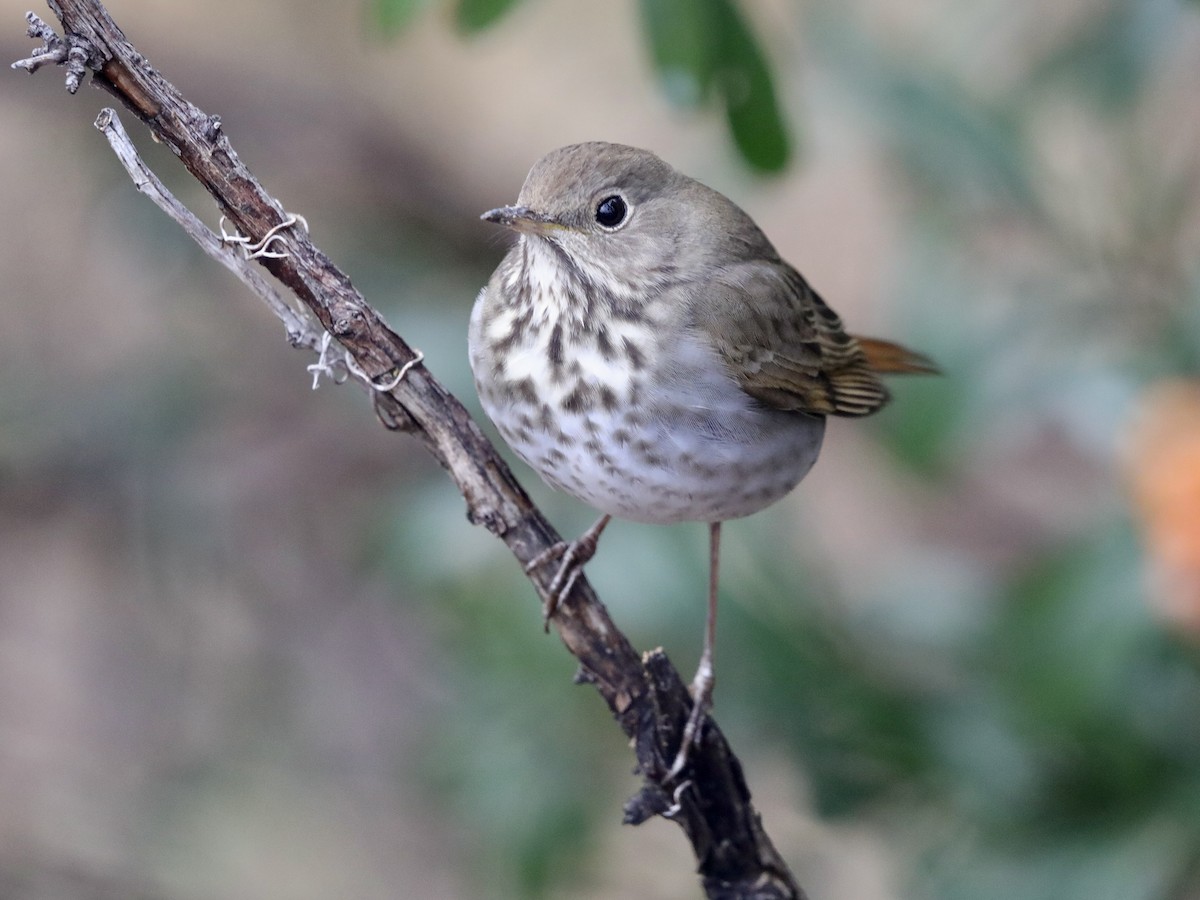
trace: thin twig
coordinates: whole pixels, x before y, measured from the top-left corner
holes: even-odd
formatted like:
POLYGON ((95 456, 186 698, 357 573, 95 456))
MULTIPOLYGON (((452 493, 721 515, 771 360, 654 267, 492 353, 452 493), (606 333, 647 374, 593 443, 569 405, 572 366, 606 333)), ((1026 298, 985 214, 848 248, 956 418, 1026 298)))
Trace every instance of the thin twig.
POLYGON ((27 33, 29 37, 43 40, 43 46, 34 50, 30 57, 11 63, 11 69, 23 68, 32 74, 45 65, 67 63, 66 85, 68 92, 74 94, 77 90, 87 70, 88 54, 83 44, 70 45, 60 37, 42 19, 32 12, 27 12, 26 19, 28 24, 27 33))
MULTIPOLYGON (((560 538, 536 507, 459 401, 431 375, 415 352, 381 320, 339 269, 320 251, 244 166, 220 127, 220 121, 192 105, 132 47, 98 0, 47 0, 65 28, 63 39, 30 14, 30 35, 44 41, 44 50, 19 65, 32 71, 51 60, 68 66, 68 91, 78 84, 69 68, 84 61, 94 72, 94 83, 116 96, 174 153, 209 192, 237 230, 236 241, 260 248, 256 262, 287 286, 347 352, 346 367, 372 383, 377 412, 386 426, 411 431, 445 468, 466 501, 468 518, 502 538, 524 568, 560 538)), ((685 686, 661 650, 642 659, 615 625, 585 578, 577 579, 551 618, 565 646, 580 662, 578 680, 594 685, 633 744, 645 786, 626 806, 626 820, 634 824, 665 813, 682 828, 691 842, 706 895, 723 900, 803 900, 804 894, 762 828, 737 760, 715 723, 706 716, 699 743, 678 780, 667 777, 692 703, 685 686)), ((103 113, 97 123, 141 190, 156 199, 208 252, 240 276, 283 320, 293 341, 323 352, 315 370, 328 372, 327 341, 271 289, 260 291, 264 279, 245 276, 249 264, 185 210, 176 218, 178 204, 136 158, 114 115, 103 113)), ((542 567, 528 576, 544 600, 553 574, 542 567)))
POLYGON ((138 190, 145 194, 192 238, 205 253, 232 272, 254 293, 260 297, 271 311, 285 326, 289 341, 295 346, 320 351, 323 332, 314 322, 298 314, 263 275, 258 267, 250 264, 246 257, 210 229, 175 197, 141 159, 114 110, 105 107, 96 119, 95 125, 107 138, 112 149, 130 176, 138 190))

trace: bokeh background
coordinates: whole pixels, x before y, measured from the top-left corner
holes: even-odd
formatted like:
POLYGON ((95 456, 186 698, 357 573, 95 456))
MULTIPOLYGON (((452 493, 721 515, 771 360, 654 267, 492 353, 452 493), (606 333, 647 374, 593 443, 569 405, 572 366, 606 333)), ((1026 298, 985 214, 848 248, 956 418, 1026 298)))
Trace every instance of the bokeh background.
MULTIPOLYGON (((743 66, 726 87, 776 101, 725 115, 720 91, 687 66, 707 38, 686 13, 722 3, 361 2, 112 0, 111 10, 139 51, 223 125, 246 161, 450 387, 476 409, 464 348, 469 306, 508 242, 477 213, 514 199, 528 166, 548 148, 602 138, 648 147, 739 201, 857 332, 895 337, 936 357, 946 375, 896 384, 896 403, 870 422, 833 422, 819 466, 787 501, 725 530, 717 715, 742 759, 767 828, 814 900, 1182 900, 1200 897, 1200 7, 1185 0, 825 0, 749 2, 713 58, 743 66)), ((537 601, 503 546, 465 521, 463 500, 413 440, 383 431, 354 386, 310 388, 307 354, 288 348, 278 323, 134 190, 91 123, 109 97, 89 87, 68 98, 58 72, 6 73, 0 86, 3 320, 0 330, 0 898, 672 898, 698 895, 686 842, 671 823, 619 826, 622 800, 636 789, 630 752, 593 692, 571 685, 572 659, 541 629, 537 601)), ((686 673, 699 655, 706 567, 704 527, 615 524, 587 573, 638 647, 664 645, 686 673)), ((564 534, 582 531, 593 513, 517 470, 564 534)), ((212 224, 214 208, 163 148, 140 140, 149 162, 212 224)), ((21 6, 6 0, 0 44, 8 61, 28 56, 21 6)))

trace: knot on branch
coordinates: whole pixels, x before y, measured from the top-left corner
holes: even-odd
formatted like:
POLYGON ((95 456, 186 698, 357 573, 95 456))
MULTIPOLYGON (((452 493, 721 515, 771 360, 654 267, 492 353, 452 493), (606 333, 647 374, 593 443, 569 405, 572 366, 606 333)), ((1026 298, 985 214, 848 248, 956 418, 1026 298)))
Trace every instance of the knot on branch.
POLYGON ((339 308, 334 308, 330 330, 337 338, 350 340, 361 339, 367 322, 367 318, 362 309, 354 305, 346 303, 341 303, 339 308))
MULTIPOLYGON (((623 807, 622 824, 638 826, 655 816, 662 815, 667 818, 673 818, 681 808, 679 803, 658 784, 646 782, 638 793, 626 801, 623 807)), ((680 786, 684 788, 690 786, 690 782, 685 782, 680 786)))
POLYGON ((28 24, 27 33, 30 38, 43 40, 43 46, 34 49, 30 57, 12 63, 11 68, 18 69, 22 68, 31 73, 48 64, 65 65, 67 74, 65 80, 66 90, 72 94, 76 93, 87 70, 93 51, 89 43, 78 36, 61 37, 37 15, 31 11, 26 14, 28 24))

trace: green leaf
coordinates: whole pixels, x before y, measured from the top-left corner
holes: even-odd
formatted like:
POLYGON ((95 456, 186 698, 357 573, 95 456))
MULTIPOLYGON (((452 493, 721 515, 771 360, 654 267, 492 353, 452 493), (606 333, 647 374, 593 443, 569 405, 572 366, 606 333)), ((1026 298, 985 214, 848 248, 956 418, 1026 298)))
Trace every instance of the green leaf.
POLYGON ((779 171, 787 162, 790 151, 787 131, 777 104, 772 77, 761 49, 733 0, 641 0, 642 21, 654 64, 668 99, 677 106, 693 108, 708 104, 718 97, 722 100, 730 130, 741 155, 754 167, 764 171, 779 171))
POLYGON ((371 16, 376 26, 385 36, 390 37, 398 33, 408 26, 416 16, 427 4, 428 0, 371 0, 370 6, 371 16))
POLYGON ((713 80, 715 45, 710 0, 643 0, 640 4, 643 25, 654 63, 668 99, 674 105, 686 108, 699 107, 708 101, 713 80))
POLYGON ((456 22, 460 30, 466 33, 473 33, 481 31, 491 26, 512 8, 520 0, 459 0, 457 8, 456 22))
POLYGON ((731 0, 715 0, 717 34, 721 40, 719 79, 725 102, 727 120, 736 143, 744 158, 753 166, 764 171, 780 171, 786 164, 790 155, 789 139, 777 102, 770 71, 756 40, 731 0))

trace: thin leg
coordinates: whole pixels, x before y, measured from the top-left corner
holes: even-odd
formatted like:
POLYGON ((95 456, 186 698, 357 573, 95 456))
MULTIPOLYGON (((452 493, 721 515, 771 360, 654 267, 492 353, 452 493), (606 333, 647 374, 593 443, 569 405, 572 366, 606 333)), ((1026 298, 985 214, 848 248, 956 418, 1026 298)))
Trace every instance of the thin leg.
POLYGON ((577 539, 569 544, 561 541, 536 556, 525 567, 526 573, 531 573, 553 559, 561 559, 558 570, 548 586, 543 607, 544 627, 548 630, 549 619, 554 615, 561 600, 568 595, 584 566, 595 554, 600 536, 611 519, 609 514, 601 517, 577 539))
POLYGON ((691 688, 693 704, 676 757, 668 774, 669 780, 677 777, 685 767, 692 745, 700 740, 700 725, 712 704, 712 695, 715 682, 714 658, 716 631, 720 534, 721 522, 710 523, 710 571, 708 604, 703 647, 701 657, 691 688))

